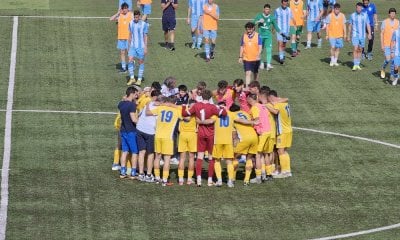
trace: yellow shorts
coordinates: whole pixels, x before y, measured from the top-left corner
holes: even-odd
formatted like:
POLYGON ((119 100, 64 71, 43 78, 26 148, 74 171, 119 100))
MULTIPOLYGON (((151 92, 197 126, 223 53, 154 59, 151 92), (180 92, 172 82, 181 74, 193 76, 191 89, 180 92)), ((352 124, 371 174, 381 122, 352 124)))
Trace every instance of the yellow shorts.
POLYGON ((290 133, 284 133, 280 135, 277 136, 277 142, 276 144, 277 148, 290 148, 292 144, 292 136, 293 136, 292 132, 288 132, 290 133))
POLYGON ((267 152, 269 145, 269 141, 271 137, 271 134, 268 132, 263 134, 258 137, 258 145, 257 150, 258 152, 267 153, 267 152))
POLYGON ((239 154, 257 154, 258 143, 258 139, 257 137, 253 137, 255 138, 244 139, 238 143, 234 149, 234 153, 239 154))
POLYGON ((195 132, 180 132, 178 142, 178 152, 197 152, 197 133, 195 132))
POLYGON ((275 133, 271 133, 270 139, 269 140, 267 144, 268 145, 267 147, 267 151, 265 152, 269 153, 272 153, 274 150, 276 143, 276 137, 275 133))
POLYGON ((228 159, 232 159, 234 158, 233 145, 231 144, 215 144, 213 148, 213 152, 212 154, 213 158, 222 159, 220 158, 228 159))
POLYGON ((168 139, 156 138, 155 141, 155 152, 158 153, 165 155, 173 155, 173 148, 174 144, 172 139, 168 139))

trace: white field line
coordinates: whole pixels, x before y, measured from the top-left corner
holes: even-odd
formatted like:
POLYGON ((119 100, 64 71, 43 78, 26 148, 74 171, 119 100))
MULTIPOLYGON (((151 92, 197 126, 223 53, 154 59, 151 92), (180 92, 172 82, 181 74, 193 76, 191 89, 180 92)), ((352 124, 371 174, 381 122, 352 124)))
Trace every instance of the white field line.
POLYGON ((391 225, 373 229, 356 232, 345 234, 333 236, 320 238, 312 239, 310 240, 330 240, 346 238, 351 237, 367 234, 378 232, 379 232, 396 228, 398 228, 400 227, 400 223, 392 225, 391 225))
POLYGON ((342 137, 354 139, 371 142, 377 144, 379 144, 391 147, 400 149, 400 145, 393 144, 377 140, 367 138, 363 137, 356 136, 338 133, 326 131, 317 130, 313 129, 304 128, 296 127, 292 127, 295 129, 299 130, 312 132, 324 134, 329 135, 339 136, 342 137))
POLYGON ((11 132, 12 116, 13 100, 15 80, 16 55, 17 51, 18 31, 18 18, 16 15, 13 19, 13 24, 12 41, 11 54, 10 65, 9 80, 7 100, 6 115, 5 125, 4 146, 3 160, 1 174, 1 192, 0 215, 0 240, 4 240, 6 236, 7 213, 8 207, 8 191, 9 171, 11 148, 11 132))
MULTIPOLYGON (((25 18, 35 18, 54 19, 108 19, 111 17, 97 16, 38 16, 40 15, 34 16, 36 15, 24 16, 22 15, 18 17, 25 18)), ((220 21, 249 21, 254 19, 246 19, 236 18, 238 19, 232 18, 221 18, 220 21)), ((150 17, 149 20, 160 20, 163 18, 159 17, 150 17)), ((176 18, 176 20, 185 20, 188 18, 176 18)), ((14 16, 0 16, 0 17, 5 18, 9 18, 14 16)))

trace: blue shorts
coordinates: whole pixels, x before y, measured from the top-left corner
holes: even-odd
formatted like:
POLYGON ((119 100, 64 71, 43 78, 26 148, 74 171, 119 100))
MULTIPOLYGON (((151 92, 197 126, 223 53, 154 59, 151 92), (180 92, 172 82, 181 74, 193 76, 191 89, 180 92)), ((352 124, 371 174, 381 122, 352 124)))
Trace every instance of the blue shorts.
POLYGON ((307 31, 310 32, 320 32, 321 26, 321 21, 307 21, 307 31))
POLYGON ((128 48, 128 40, 117 40, 117 49, 122 50, 127 50, 128 48))
POLYGON ((145 57, 144 50, 143 48, 130 48, 128 54, 129 58, 130 57, 136 58, 140 60, 144 60, 145 57))
POLYGON ((199 16, 195 15, 192 15, 191 18, 191 29, 200 29, 201 24, 199 24, 200 19, 199 16))
POLYGON ((142 14, 146 14, 147 15, 151 14, 152 8, 151 9, 151 4, 142 4, 140 5, 141 7, 142 14))
POLYGON ((244 68, 244 70, 245 72, 250 71, 253 73, 258 73, 258 70, 260 66, 260 60, 256 61, 249 61, 243 60, 244 68))
POLYGON ((176 18, 170 17, 163 17, 162 20, 162 28, 164 32, 166 32, 170 31, 175 30, 176 26, 176 18))
POLYGON ((384 56, 387 57, 391 55, 391 51, 390 47, 384 47, 384 56))
MULTIPOLYGON (((277 41, 280 42, 284 42, 285 44, 288 40, 282 36, 281 35, 282 31, 281 33, 276 33, 277 37, 277 41)), ((283 34, 287 35, 285 36, 290 36, 289 33, 289 32, 283 34)))
POLYGON ((399 67, 400 65, 400 56, 395 56, 394 61, 394 65, 395 67, 399 67))
POLYGON ((344 46, 343 38, 329 38, 330 46, 333 48, 343 48, 344 46))
POLYGON ((210 39, 215 40, 217 37, 217 30, 203 30, 203 37, 207 39, 210 39))
POLYGON ((365 44, 365 38, 356 37, 352 37, 352 44, 354 47, 358 47, 356 46, 363 48, 364 48, 365 44))
POLYGON ((147 134, 138 130, 137 131, 137 143, 139 151, 146 150, 147 153, 154 153, 155 149, 154 148, 154 139, 155 135, 147 134))
POLYGON ((139 153, 138 152, 138 149, 136 137, 136 132, 124 132, 120 131, 121 139, 122 152, 129 152, 135 154, 139 153))

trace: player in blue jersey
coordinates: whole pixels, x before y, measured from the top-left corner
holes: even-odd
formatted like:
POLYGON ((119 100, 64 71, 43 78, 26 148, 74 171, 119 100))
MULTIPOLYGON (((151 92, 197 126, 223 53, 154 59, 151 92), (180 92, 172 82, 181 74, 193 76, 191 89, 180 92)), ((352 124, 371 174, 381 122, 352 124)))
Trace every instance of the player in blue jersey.
POLYGON ((134 19, 130 22, 129 27, 129 51, 128 55, 129 57, 128 70, 130 75, 130 79, 127 85, 137 84, 135 85, 140 85, 143 77, 144 71, 144 60, 147 53, 147 44, 148 24, 140 19, 140 15, 141 15, 139 10, 134 10, 134 19), (134 75, 135 67, 135 60, 136 58, 139 65, 138 75, 138 79, 136 80, 134 75))
POLYGON ((399 76, 400 58, 400 28, 399 28, 393 33, 392 38, 392 42, 391 46, 392 56, 394 60, 394 79, 392 83, 393 86, 397 85, 398 80, 399 76))
POLYGON ((280 31, 277 35, 277 39, 279 48, 279 60, 280 64, 283 64, 285 60, 285 54, 286 42, 291 39, 288 37, 290 33, 290 22, 291 20, 295 21, 291 10, 288 5, 288 0, 281 0, 281 6, 274 11, 274 16, 275 18, 280 31))
POLYGON ((323 4, 322 0, 308 0, 307 3, 307 32, 308 30, 307 38, 307 42, 306 49, 312 48, 311 47, 312 33, 317 33, 318 43, 316 47, 321 48, 322 44, 322 40, 320 32, 321 28, 321 20, 323 13, 323 4))
POLYGON ((321 29, 325 29, 326 27, 326 19, 328 15, 328 14, 332 12, 334 8, 334 4, 336 4, 336 0, 323 0, 323 7, 322 24, 321 29))
POLYGON ((363 53, 368 60, 372 60, 372 53, 374 41, 374 33, 376 29, 377 31, 378 25, 378 18, 377 14, 376 5, 368 0, 363 0, 363 7, 362 11, 368 15, 370 28, 371 38, 370 40, 369 38, 368 44, 367 53, 364 52, 364 48, 363 51, 363 53))
POLYGON ((354 71, 361 70, 360 64, 361 60, 362 50, 365 45, 365 38, 371 39, 371 32, 369 20, 367 14, 362 12, 363 5, 360 1, 356 5, 356 11, 350 15, 348 23, 349 23, 348 34, 348 42, 351 39, 353 47, 353 60, 354 64, 352 70, 354 71), (367 35, 365 30, 365 29, 367 29, 367 35))
POLYGON ((188 0, 188 7, 187 24, 190 25, 191 29, 192 43, 192 49, 199 49, 201 48, 202 38, 201 28, 202 24, 203 9, 205 2, 205 0, 188 0))

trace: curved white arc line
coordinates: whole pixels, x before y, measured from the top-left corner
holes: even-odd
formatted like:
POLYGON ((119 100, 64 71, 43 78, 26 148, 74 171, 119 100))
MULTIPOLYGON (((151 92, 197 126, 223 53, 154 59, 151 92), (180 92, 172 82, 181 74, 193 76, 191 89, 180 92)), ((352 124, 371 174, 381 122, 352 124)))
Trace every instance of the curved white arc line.
POLYGON ((324 131, 312 129, 297 127, 293 127, 293 129, 301 130, 306 131, 324 134, 338 136, 354 139, 371 142, 374 143, 383 145, 395 148, 400 149, 400 145, 398 145, 381 141, 367 138, 363 137, 356 136, 345 134, 338 133, 326 131, 324 131))
POLYGON ((400 223, 392 225, 376 228, 368 230, 364 230, 362 231, 345 234, 333 236, 325 237, 321 238, 309 239, 312 240, 329 240, 346 238, 361 235, 373 233, 388 230, 398 228, 400 227, 400 223))

